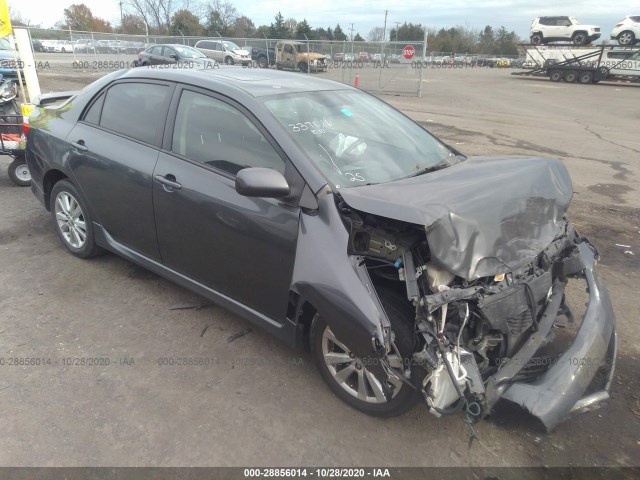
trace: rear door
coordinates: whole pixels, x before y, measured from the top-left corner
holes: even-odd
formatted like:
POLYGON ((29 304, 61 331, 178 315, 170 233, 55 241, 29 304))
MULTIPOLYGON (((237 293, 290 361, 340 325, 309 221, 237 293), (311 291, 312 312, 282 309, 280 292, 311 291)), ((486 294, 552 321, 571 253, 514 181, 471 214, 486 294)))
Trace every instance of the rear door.
POLYGON ((119 82, 111 85, 97 96, 68 136, 67 141, 70 145, 69 164, 77 185, 87 199, 95 221, 104 227, 108 234, 119 243, 152 259, 159 260, 152 201, 152 174, 156 164, 167 112, 174 86, 168 83, 137 80, 119 82))
POLYGON ((235 173, 248 166, 272 168, 290 176, 297 174, 264 130, 256 126, 248 112, 224 98, 199 89, 185 87, 175 98, 168 118, 175 118, 175 125, 167 124, 164 145, 154 172, 153 192, 158 241, 162 260, 165 266, 230 297, 276 320, 284 321, 294 261, 299 219, 299 207, 274 199, 241 197, 235 190, 235 173))

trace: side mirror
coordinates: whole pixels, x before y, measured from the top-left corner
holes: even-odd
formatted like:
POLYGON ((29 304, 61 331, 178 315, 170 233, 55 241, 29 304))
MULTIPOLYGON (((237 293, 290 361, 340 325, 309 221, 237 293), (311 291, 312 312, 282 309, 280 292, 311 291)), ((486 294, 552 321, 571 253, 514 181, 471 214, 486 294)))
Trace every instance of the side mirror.
POLYGON ((178 56, 175 54, 170 54, 170 58, 177 60, 178 60, 178 56))
POLYGON ((236 175, 235 184, 236 191, 241 195, 249 197, 278 198, 288 196, 290 192, 290 188, 286 180, 282 174, 275 170, 267 168, 252 167, 240 170, 236 175))

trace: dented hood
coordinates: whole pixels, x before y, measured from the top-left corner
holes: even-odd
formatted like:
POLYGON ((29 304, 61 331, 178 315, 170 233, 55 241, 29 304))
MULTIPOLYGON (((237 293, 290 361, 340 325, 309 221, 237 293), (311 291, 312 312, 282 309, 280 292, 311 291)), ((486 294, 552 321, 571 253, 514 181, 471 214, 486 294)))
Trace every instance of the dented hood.
POLYGON ((347 204, 354 209, 380 216, 425 226, 427 239, 433 260, 456 275, 469 280, 511 271, 531 261, 561 233, 564 223, 563 217, 572 197, 572 184, 567 170, 559 160, 539 157, 492 156, 488 157, 471 157, 462 163, 431 173, 383 184, 341 189, 340 193, 347 204))

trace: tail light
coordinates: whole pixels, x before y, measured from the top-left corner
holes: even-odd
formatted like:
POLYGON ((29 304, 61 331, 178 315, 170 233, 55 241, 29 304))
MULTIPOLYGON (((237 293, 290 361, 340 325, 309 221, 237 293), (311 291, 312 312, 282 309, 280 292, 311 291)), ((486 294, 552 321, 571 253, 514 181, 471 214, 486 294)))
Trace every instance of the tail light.
POLYGON ((623 23, 619 23, 615 25, 615 29, 616 28, 623 26, 623 23))
POLYGON ((29 129, 30 128, 29 121, 28 117, 23 117, 23 123, 22 127, 25 138, 28 135, 29 129))

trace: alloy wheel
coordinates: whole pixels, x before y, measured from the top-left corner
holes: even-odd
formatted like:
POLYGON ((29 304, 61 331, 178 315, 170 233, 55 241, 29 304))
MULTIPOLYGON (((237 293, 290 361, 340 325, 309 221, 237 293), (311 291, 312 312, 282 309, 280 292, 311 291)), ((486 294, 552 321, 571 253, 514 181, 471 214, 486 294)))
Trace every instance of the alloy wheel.
POLYGON ((56 196, 55 205, 55 216, 58 227, 65 241, 73 248, 78 249, 83 247, 87 238, 87 228, 84 215, 78 202, 69 192, 63 191, 56 196))
MULTIPOLYGON (((323 332, 322 341, 322 353, 324 361, 334 381, 343 388, 346 392, 362 401, 369 403, 386 403, 387 401, 384 395, 381 383, 367 368, 362 359, 358 358, 342 343, 337 339, 331 329, 327 326, 323 332)), ((387 356, 390 365, 397 369, 402 369, 402 358, 394 344, 393 353, 387 356)), ((389 382, 394 386, 393 397, 397 395, 403 385, 399 381, 390 379, 389 382)))

